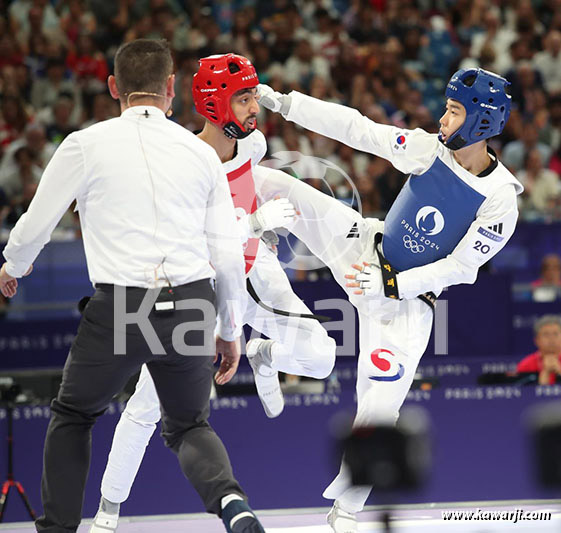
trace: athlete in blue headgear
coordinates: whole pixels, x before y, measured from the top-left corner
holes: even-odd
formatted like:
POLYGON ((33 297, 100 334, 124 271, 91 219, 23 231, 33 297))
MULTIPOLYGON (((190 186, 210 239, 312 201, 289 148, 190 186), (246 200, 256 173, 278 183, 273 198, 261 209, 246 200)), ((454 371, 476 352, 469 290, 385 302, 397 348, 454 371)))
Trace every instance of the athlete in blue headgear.
MULTIPOLYGON (((460 114, 459 121, 461 125, 456 129, 446 124, 447 112, 441 119, 441 125, 453 132, 447 136, 442 129, 438 138, 451 150, 457 150, 471 145, 500 134, 510 115, 511 97, 506 92, 506 87, 511 84, 505 79, 493 73, 480 69, 461 69, 454 74, 448 83, 445 95, 448 100, 453 100, 448 105, 459 108, 460 114)), ((486 149, 482 143, 481 148, 486 149)))
MULTIPOLYGON (((514 232, 518 214, 516 197, 524 188, 500 162, 485 140, 501 133, 509 116, 511 99, 504 89, 509 85, 503 77, 481 69, 462 69, 453 75, 446 89, 446 110, 440 121, 440 134, 430 134, 420 129, 406 130, 373 122, 355 110, 309 97, 295 91, 285 96, 264 85, 259 86, 260 102, 263 106, 308 129, 388 160, 399 170, 411 175, 384 220, 365 219, 351 209, 277 170, 270 170, 267 177, 256 182, 264 199, 279 195, 289 198, 301 215, 288 229, 303 241, 332 271, 337 282, 346 289, 359 314, 360 336, 357 381, 358 408, 354 426, 364 426, 384 422, 395 422, 414 377, 418 363, 427 346, 433 321, 432 305, 442 290, 449 285, 475 282, 479 267, 499 252, 514 232), (349 273, 351 262, 355 270, 349 273)), ((344 464, 339 474, 324 493, 324 497, 336 500, 327 520, 336 533, 351 533, 358 530, 355 514, 363 508, 372 487, 352 487, 347 469, 344 464)))

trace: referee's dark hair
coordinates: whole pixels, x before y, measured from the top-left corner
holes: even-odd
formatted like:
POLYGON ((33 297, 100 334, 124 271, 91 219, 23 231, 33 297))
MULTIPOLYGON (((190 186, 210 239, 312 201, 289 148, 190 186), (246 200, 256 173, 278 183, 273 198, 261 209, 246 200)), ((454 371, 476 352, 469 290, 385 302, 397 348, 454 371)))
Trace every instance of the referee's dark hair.
POLYGON ((173 73, 173 61, 168 42, 164 39, 157 40, 149 39, 138 39, 120 46, 115 55, 115 78, 117 87, 122 97, 133 92, 144 92, 161 93, 169 76, 173 73))

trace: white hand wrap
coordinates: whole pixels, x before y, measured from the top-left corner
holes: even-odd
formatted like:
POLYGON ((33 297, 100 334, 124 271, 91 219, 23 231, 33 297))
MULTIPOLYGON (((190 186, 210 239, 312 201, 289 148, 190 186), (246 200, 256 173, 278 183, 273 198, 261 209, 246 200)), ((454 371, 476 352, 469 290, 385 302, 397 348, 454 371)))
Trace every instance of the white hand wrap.
POLYGON ((291 102, 291 97, 273 90, 271 87, 260 83, 257 88, 257 92, 259 104, 263 105, 266 108, 274 112, 280 112, 284 117, 288 114, 291 102))
POLYGON ((374 296, 383 295, 383 282, 380 269, 377 265, 373 264, 364 266, 362 271, 355 275, 355 280, 360 284, 359 288, 363 290, 365 296, 374 296))
POLYGON ((260 237, 264 231, 274 230, 276 228, 285 226, 293 220, 296 215, 296 211, 292 203, 286 198, 271 200, 262 205, 257 211, 250 216, 249 224, 250 228, 250 233, 252 237, 260 237))

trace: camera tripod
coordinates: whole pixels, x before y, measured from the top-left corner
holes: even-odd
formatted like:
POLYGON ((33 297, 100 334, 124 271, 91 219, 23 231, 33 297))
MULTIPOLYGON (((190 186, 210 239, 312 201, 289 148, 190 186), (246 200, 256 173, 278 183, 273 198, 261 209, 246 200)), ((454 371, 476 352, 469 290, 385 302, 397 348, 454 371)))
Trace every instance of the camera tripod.
POLYGON ((8 467, 7 478, 2 485, 2 488, 0 492, 0 522, 3 521, 5 511, 7 506, 8 496, 11 489, 15 488, 20 495, 27 510, 31 518, 35 521, 36 515, 32 508, 24 489, 20 482, 14 480, 13 465, 13 412, 14 406, 12 402, 8 402, 4 404, 6 408, 8 429, 7 442, 8 440, 8 467))

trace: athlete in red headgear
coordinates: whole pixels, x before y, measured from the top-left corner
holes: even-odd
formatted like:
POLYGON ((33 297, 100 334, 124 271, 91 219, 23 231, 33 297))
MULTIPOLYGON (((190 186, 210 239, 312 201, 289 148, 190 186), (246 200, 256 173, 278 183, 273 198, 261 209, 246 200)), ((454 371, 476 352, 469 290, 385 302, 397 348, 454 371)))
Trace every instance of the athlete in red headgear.
POLYGON ((232 139, 242 139, 248 136, 256 127, 255 121, 247 120, 242 123, 236 116, 232 109, 231 98, 242 90, 254 91, 259 83, 258 77, 254 67, 247 58, 231 53, 230 54, 210 56, 199 61, 199 70, 194 76, 192 89, 196 110, 210 122, 223 129, 225 135, 232 139))
MULTIPOLYGON (((193 82, 193 95, 196 108, 207 120, 199 137, 213 147, 223 162, 235 206, 246 240, 245 248, 246 272, 252 298, 248 299, 245 322, 270 339, 255 338, 247 343, 247 355, 254 373, 257 390, 268 417, 276 417, 282 412, 284 404, 277 371, 323 379, 331 373, 335 360, 336 345, 303 302, 296 296, 274 252, 263 239, 263 233, 291 222, 296 214, 294 207, 286 198, 272 198, 265 202, 255 192, 254 171, 268 149, 264 136, 256 127, 256 118, 259 108, 256 97, 256 87, 259 82, 254 68, 246 58, 232 54, 203 58, 193 82)), ((149 372, 143 367, 136 389, 118 423, 107 467, 102 482, 102 502, 90 533, 106 533, 116 530, 120 503, 127 499, 146 447, 160 417, 159 401, 149 372)), ((252 517, 229 514, 229 506, 237 505, 241 511, 241 502, 232 502, 228 497, 223 500, 224 512, 222 518, 229 532, 259 533, 258 525, 243 525, 252 517)), ((221 368, 216 375, 217 384, 224 384, 234 375, 236 368, 221 368)), ((227 348, 217 342, 217 353, 227 348)))

